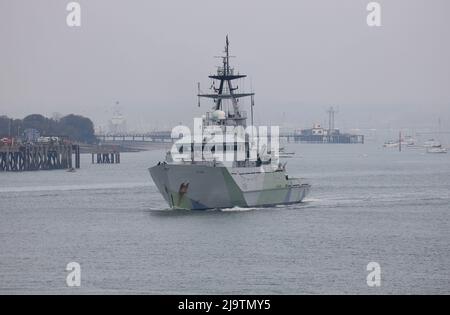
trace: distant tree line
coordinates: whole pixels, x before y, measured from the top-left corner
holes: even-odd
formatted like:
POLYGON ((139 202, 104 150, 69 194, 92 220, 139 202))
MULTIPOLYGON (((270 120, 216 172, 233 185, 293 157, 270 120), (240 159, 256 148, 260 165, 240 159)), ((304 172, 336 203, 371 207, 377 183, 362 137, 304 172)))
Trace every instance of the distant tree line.
POLYGON ((34 129, 38 131, 41 136, 64 136, 71 140, 86 143, 96 143, 96 138, 94 134, 94 124, 90 119, 79 115, 70 114, 59 119, 48 118, 38 114, 31 114, 22 119, 13 119, 6 116, 0 116, 0 137, 20 137, 26 129, 34 129))

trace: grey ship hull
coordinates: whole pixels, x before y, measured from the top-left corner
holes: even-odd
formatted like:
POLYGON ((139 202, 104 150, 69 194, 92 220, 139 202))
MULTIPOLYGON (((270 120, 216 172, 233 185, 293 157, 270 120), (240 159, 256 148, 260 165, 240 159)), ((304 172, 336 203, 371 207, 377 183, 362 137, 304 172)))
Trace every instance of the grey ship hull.
POLYGON ((218 166, 187 164, 167 164, 163 163, 148 169, 158 189, 171 208, 196 209, 196 210, 218 208, 266 206, 297 203, 302 201, 309 191, 310 185, 301 183, 299 179, 287 179, 284 171, 261 171, 261 168, 228 168, 224 166, 218 166))

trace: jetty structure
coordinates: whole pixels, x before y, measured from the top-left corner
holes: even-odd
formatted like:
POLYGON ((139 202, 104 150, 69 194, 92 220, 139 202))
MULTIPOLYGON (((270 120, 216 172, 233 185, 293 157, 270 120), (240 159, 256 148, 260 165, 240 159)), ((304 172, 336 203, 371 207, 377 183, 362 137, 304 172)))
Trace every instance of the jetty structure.
POLYGON ((312 128, 308 129, 304 129, 295 132, 289 135, 284 134, 288 141, 294 140, 294 142, 315 143, 322 143, 345 144, 364 144, 364 135, 360 135, 347 133, 341 133, 339 129, 335 128, 335 115, 337 112, 332 105, 327 111, 328 115, 328 128, 324 127, 317 123, 313 124, 312 128))
POLYGON ((13 171, 18 172, 25 171, 46 170, 65 169, 80 168, 80 149, 79 145, 65 142, 49 143, 6 143, 0 142, 0 172, 6 172, 13 171))
MULTIPOLYGON (((312 128, 297 130, 281 130, 279 134, 280 139, 284 139, 288 142, 313 143, 361 144, 363 144, 365 139, 364 135, 348 133, 342 133, 339 129, 335 127, 335 114, 339 112, 332 106, 327 110, 328 116, 328 126, 323 126, 317 123, 313 124, 312 128)), ((100 143, 107 144, 122 144, 124 145, 134 143, 171 143, 179 138, 172 138, 171 130, 162 130, 160 131, 153 131, 145 133, 112 133, 96 134, 97 139, 100 143)), ((216 91, 220 92, 225 89, 229 89, 228 82, 236 79, 245 78, 245 75, 239 74, 232 74, 230 69, 230 73, 225 75, 220 73, 209 76, 210 78, 218 80, 223 78, 216 91)), ((216 108, 220 108, 222 103, 231 97, 226 95, 218 97, 214 94, 202 94, 199 90, 198 98, 203 97, 216 100, 216 108)), ((248 96, 252 97, 251 103, 254 104, 253 97, 254 93, 234 93, 233 95, 236 99, 248 96)), ((247 118, 245 111, 239 111, 243 119, 247 118)), ((251 107, 250 118, 253 122, 253 104, 251 107)))
POLYGON ((97 148, 93 148, 91 151, 91 156, 92 164, 119 164, 120 162, 120 150, 116 147, 112 146, 112 147, 107 146, 107 147, 98 146, 97 148))

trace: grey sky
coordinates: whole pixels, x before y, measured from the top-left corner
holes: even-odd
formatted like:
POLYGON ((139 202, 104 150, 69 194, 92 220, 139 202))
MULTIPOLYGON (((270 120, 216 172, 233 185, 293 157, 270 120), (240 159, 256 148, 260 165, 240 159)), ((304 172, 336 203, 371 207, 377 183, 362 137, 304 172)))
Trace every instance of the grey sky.
POLYGON ((412 0, 378 1, 382 6, 382 27, 370 29, 366 22, 368 0, 295 0, 291 1, 231 0, 224 1, 206 0, 155 1, 151 0, 79 0, 83 11, 81 28, 69 28, 66 24, 66 4, 71 1, 55 0, 0 0, 0 113, 19 118, 31 113, 78 113, 91 117, 98 125, 110 118, 115 101, 120 100, 122 111, 134 128, 167 128, 180 121, 186 122, 212 105, 205 99, 200 110, 196 107, 196 82, 200 81, 205 90, 210 84, 207 75, 214 70, 218 60, 212 57, 222 52, 225 35, 229 34, 232 54, 238 56, 231 61, 238 70, 250 76, 256 93, 256 116, 260 123, 283 123, 304 127, 315 121, 322 122, 326 119, 325 109, 331 105, 338 105, 337 126, 344 128, 379 126, 411 127, 437 124, 438 116, 448 127, 450 116, 450 0, 412 0))

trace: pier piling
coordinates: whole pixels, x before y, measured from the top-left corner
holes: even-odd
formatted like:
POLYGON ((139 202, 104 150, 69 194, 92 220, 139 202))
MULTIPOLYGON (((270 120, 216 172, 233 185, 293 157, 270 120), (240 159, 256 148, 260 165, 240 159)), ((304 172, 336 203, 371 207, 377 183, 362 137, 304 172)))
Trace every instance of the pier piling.
POLYGON ((30 144, 4 144, 0 146, 0 171, 23 171, 44 170, 63 169, 72 168, 72 159, 75 158, 75 168, 80 168, 80 152, 79 145, 60 143, 50 143, 48 144, 36 143, 30 144))
POLYGON ((120 162, 120 152, 115 149, 100 148, 90 153, 91 154, 91 158, 92 164, 119 164, 120 162))

